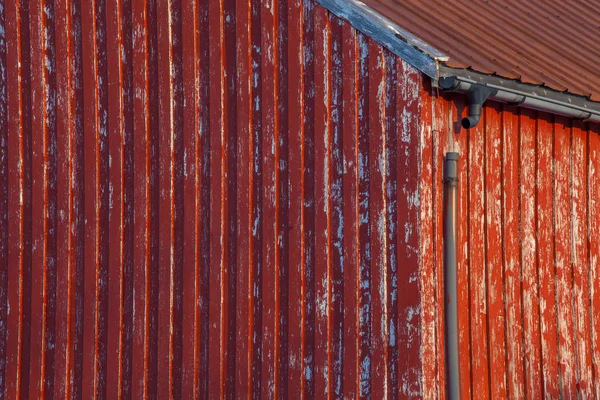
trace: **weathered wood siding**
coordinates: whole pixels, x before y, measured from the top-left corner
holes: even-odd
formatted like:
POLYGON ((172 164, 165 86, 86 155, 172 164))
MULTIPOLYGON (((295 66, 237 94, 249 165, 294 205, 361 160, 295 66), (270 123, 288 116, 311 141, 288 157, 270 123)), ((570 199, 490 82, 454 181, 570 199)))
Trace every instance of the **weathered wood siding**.
POLYGON ((77 398, 294 398, 441 398, 445 397, 442 178, 444 152, 460 151, 459 303, 462 390, 465 398, 515 398, 598 393, 600 351, 600 279, 598 269, 600 222, 600 142, 598 128, 543 114, 488 104, 482 124, 470 132, 455 130, 463 109, 461 97, 441 97, 415 69, 310 0, 93 0, 44 0, 37 2, 0 0, 0 398, 72 397, 77 398))
POLYGON ((436 364, 433 336, 441 331, 422 332, 436 319, 431 266, 421 270, 420 183, 422 134, 427 131, 421 122, 423 79, 417 71, 311 1, 44 0, 37 2, 0 0, 0 397, 148 398, 287 397, 408 397, 431 393, 435 373, 424 363, 436 364))
MULTIPOLYGON (((433 98, 433 177, 422 174, 422 180, 431 181, 434 192, 431 206, 427 205, 427 191, 421 191, 422 211, 432 206, 434 217, 422 231, 423 243, 431 237, 435 249, 442 249, 441 230, 442 194, 434 191, 439 186, 443 156, 446 151, 460 152, 459 215, 459 338, 461 369, 460 373, 463 398, 592 398, 598 396, 600 349, 598 330, 600 326, 600 282, 598 278, 600 175, 600 128, 557 116, 491 102, 486 105, 481 123, 471 131, 458 130, 460 118, 466 114, 463 96, 453 95, 433 98)), ((422 269, 426 270, 430 261, 434 270, 440 271, 439 266, 424 255, 422 269)), ((442 339, 438 335, 436 349, 443 349, 442 339)), ((444 375, 438 370, 436 378, 441 384, 444 375)), ((423 333, 431 332, 424 320, 423 333)))

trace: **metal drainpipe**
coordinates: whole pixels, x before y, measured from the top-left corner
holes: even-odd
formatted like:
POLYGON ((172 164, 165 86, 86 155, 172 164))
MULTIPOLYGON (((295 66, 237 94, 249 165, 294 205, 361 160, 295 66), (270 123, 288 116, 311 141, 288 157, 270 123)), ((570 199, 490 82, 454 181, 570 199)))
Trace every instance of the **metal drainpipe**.
POLYGON ((453 152, 446 153, 444 182, 445 194, 444 216, 445 220, 444 227, 444 259, 445 281, 445 310, 446 332, 446 356, 448 380, 448 399, 453 400, 460 400, 460 393, 458 335, 457 296, 457 211, 458 189, 458 163, 459 153, 453 152))

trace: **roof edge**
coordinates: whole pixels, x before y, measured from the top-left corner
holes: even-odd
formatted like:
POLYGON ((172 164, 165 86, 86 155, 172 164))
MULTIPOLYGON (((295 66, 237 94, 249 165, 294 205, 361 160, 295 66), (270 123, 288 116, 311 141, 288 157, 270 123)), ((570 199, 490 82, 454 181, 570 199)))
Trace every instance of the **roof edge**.
POLYGON ((600 122, 600 102, 592 101, 587 97, 569 92, 562 92, 543 85, 530 84, 496 75, 487 74, 464 68, 453 68, 443 64, 449 60, 448 56, 377 12, 359 0, 316 0, 325 8, 339 18, 346 20, 356 29, 377 42, 432 79, 434 87, 439 87, 445 90, 463 92, 470 91, 472 85, 486 86, 497 91, 497 95, 490 96, 491 100, 498 101, 581 120, 600 122))
POLYGON ((365 34, 397 55, 414 67, 436 81, 438 77, 438 68, 439 62, 448 61, 448 56, 402 28, 395 23, 378 13, 360 1, 356 0, 317 0, 321 5, 338 17, 347 21, 356 29, 365 34))
POLYGON ((439 87, 446 90, 462 92, 468 91, 472 85, 478 85, 485 86, 498 91, 496 95, 490 96, 490 99, 572 118, 594 122, 600 122, 600 102, 590 101, 587 97, 567 92, 562 92, 539 85, 523 83, 516 80, 504 78, 499 76, 480 73, 472 70, 455 68, 439 65, 439 87))

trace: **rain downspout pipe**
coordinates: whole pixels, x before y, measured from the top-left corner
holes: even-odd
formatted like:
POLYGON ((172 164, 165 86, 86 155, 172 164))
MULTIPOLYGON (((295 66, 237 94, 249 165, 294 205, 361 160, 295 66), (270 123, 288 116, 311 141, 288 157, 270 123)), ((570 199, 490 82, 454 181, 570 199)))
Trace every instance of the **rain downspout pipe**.
POLYGON ((448 399, 453 400, 460 400, 459 359, 458 336, 457 293, 457 212, 458 190, 458 163, 459 153, 453 152, 447 152, 445 162, 444 187, 445 191, 444 208, 444 260, 445 282, 445 311, 446 333, 446 368, 448 376, 448 399))
POLYGON ((478 85, 473 85, 467 93, 468 104, 468 117, 462 118, 462 128, 469 129, 476 126, 479 122, 481 117, 483 105, 490 95, 497 93, 497 90, 492 90, 487 87, 478 85))

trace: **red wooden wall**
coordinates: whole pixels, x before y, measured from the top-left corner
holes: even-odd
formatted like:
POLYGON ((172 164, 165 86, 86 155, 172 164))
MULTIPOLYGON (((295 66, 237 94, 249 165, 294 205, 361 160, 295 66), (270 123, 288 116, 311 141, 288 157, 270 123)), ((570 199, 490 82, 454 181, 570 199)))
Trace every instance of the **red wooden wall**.
MULTIPOLYGON (((491 103, 487 104, 481 124, 468 132, 455 130, 462 115, 466 115, 462 96, 444 98, 434 98, 433 161, 433 182, 439 182, 441 164, 444 151, 460 151, 459 216, 459 307, 461 379, 462 398, 593 398, 600 395, 598 371, 600 359, 600 288, 598 257, 599 253, 600 205, 600 127, 539 112, 491 103)), ((433 219, 433 240, 441 246, 440 216, 433 219)), ((441 199, 438 194, 433 201, 433 207, 441 212, 441 199)), ((423 241, 427 240, 428 230, 423 230, 423 241)), ((432 179, 424 174, 422 179, 432 179)))
MULTIPOLYGON (((72 397, 83 398, 297 397, 416 396, 431 392, 432 373, 421 362, 435 363, 433 330, 422 333, 422 318, 428 330, 435 319, 433 297, 421 295, 419 193, 422 77, 418 72, 311 1, 213 1, 45 0, 38 2, 0 0, 0 327, 0 392, 4 398, 72 397)), ((427 291, 436 286, 427 278, 427 291)))
POLYGON ((442 97, 430 89, 429 79, 310 0, 170 0, 41 0, 0 0, 0 397, 148 398, 281 397, 445 397, 442 226, 442 166, 445 150, 460 151, 460 317, 461 375, 464 398, 538 397, 557 394, 596 393, 600 294, 598 288, 598 214, 600 143, 598 128, 534 112, 488 105, 482 123, 470 132, 454 132, 463 108, 461 96, 442 97))

